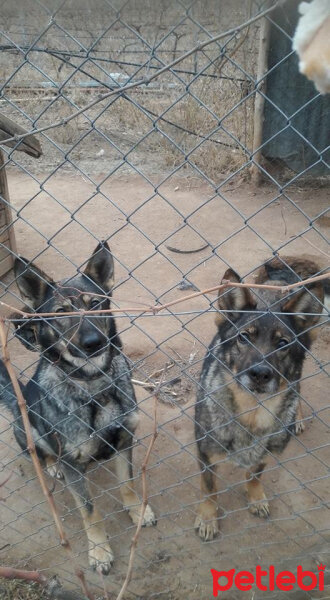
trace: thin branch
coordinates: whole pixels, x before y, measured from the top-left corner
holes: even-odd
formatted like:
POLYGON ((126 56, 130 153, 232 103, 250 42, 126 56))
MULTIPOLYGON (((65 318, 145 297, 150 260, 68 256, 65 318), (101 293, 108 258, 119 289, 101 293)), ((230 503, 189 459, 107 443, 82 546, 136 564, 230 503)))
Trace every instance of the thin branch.
MULTIPOLYGON (((0 483, 0 488, 4 486, 11 478, 13 474, 13 472, 10 472, 8 476, 7 476, 5 480, 0 483)), ((5 502, 5 499, 0 496, 0 501, 5 502)))
POLYGON ((30 582, 38 583, 44 586, 47 582, 46 577, 37 571, 29 571, 3 566, 5 567, 0 567, 0 578, 9 579, 9 580, 18 579, 30 582))
POLYGON ((25 400, 22 393, 16 374, 10 359, 10 354, 8 349, 7 336, 4 323, 4 319, 0 317, 0 339, 2 346, 2 350, 3 360, 12 384, 17 401, 21 414, 27 441, 27 449, 31 457, 40 485, 48 503, 60 538, 61 544, 67 551, 74 566, 74 571, 80 582, 82 590, 89 600, 95 600, 93 595, 88 589, 83 572, 76 564, 73 552, 69 541, 66 536, 60 519, 57 510, 52 492, 48 489, 43 470, 38 457, 32 434, 25 400))
MULTIPOLYGON (((152 389, 157 390, 159 385, 160 384, 146 381, 142 381, 134 379, 131 379, 131 382, 136 385, 143 387, 146 389, 152 389)), ((162 391, 166 393, 176 397, 178 394, 175 392, 169 389, 164 387, 162 391)))
POLYGON ((278 0, 274 5, 256 15, 242 24, 210 38, 205 41, 198 44, 193 48, 149 76, 140 80, 123 86, 110 91, 100 96, 96 99, 70 115, 63 119, 46 126, 37 129, 33 129, 25 134, 17 135, 2 141, 2 145, 13 141, 17 142, 29 135, 40 133, 64 125, 93 107, 97 104, 115 95, 119 95, 128 90, 133 89, 142 85, 148 85, 152 81, 171 69, 175 66, 189 57, 196 52, 200 51, 209 45, 222 39, 223 38, 237 34, 244 29, 269 14, 280 4, 282 0, 278 0))
POLYGON ((288 292, 289 290, 309 283, 328 278, 330 277, 330 272, 322 275, 310 278, 303 281, 288 285, 289 286, 278 286, 274 285, 262 284, 239 283, 228 281, 224 281, 221 285, 202 291, 191 294, 183 298, 172 301, 160 306, 155 306, 150 309, 153 313, 157 313, 164 309, 187 300, 193 298, 197 297, 203 294, 209 293, 217 290, 221 290, 225 289, 229 287, 244 287, 256 289, 267 289, 278 290, 283 294, 288 292))
MULTIPOLYGON (((166 309, 175 305, 200 296, 217 291, 223 290, 227 288, 236 287, 256 289, 264 289, 277 290, 284 294, 292 289, 330 278, 330 271, 323 274, 300 281, 284 286, 266 284, 244 283, 238 283, 225 280, 220 284, 182 297, 164 304, 160 305, 147 306, 139 308, 135 307, 113 308, 106 309, 82 310, 71 312, 67 312, 62 316, 66 317, 69 316, 103 314, 128 313, 149 313, 156 314, 166 309)), ((19 314, 24 318, 35 318, 52 317, 61 318, 58 313, 52 312, 30 313, 19 309, 1 301, 0 305, 15 311, 15 313, 19 314)), ((17 318, 5 317, 2 319, 7 322, 17 321, 17 318)))
POLYGON ((133 569, 135 553, 142 526, 144 516, 148 501, 147 479, 146 476, 147 468, 151 452, 158 435, 157 424, 157 405, 158 395, 163 381, 160 381, 154 395, 154 406, 153 410, 154 416, 153 432, 149 444, 141 469, 142 487, 142 502, 141 511, 136 531, 132 539, 128 566, 126 576, 120 591, 116 599, 117 600, 122 600, 129 584, 131 579, 133 569))
POLYGON ((101 580, 102 586, 103 586, 104 600, 110 600, 109 597, 106 585, 105 578, 102 572, 100 571, 98 571, 99 576, 101 580))
POLYGON ((173 361, 173 362, 168 363, 163 367, 154 371, 149 375, 149 379, 152 379, 160 376, 165 370, 166 372, 172 368, 177 364, 173 361))
MULTIPOLYGON (((218 68, 218 74, 220 75, 221 72, 224 66, 229 59, 232 59, 239 49, 244 43, 246 40, 249 33, 250 27, 250 25, 248 25, 245 31, 243 36, 238 41, 238 42, 232 50, 228 52, 228 57, 226 54, 223 58, 218 68)), ((251 19, 252 9, 252 0, 249 0, 248 12, 248 16, 250 20, 251 19)))

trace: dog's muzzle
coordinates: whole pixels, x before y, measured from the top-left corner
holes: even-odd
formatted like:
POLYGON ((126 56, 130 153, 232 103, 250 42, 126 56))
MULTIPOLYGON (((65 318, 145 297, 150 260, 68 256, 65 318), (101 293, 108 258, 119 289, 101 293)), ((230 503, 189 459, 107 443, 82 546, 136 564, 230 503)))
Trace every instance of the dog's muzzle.
POLYGON ((268 365, 260 363, 262 364, 252 365, 244 374, 238 377, 238 379, 243 386, 256 393, 272 393, 276 392, 277 384, 275 374, 272 368, 268 365))

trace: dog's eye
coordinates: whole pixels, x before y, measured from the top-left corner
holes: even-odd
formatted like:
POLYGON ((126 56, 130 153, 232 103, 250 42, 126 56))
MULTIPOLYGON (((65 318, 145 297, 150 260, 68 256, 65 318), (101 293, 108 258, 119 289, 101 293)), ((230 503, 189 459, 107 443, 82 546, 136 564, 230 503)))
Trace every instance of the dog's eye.
POLYGON ((289 344, 289 341, 287 339, 283 338, 282 338, 278 341, 277 348, 280 349, 281 349, 285 347, 289 344))
POLYGON ((245 332, 241 332, 238 337, 239 341, 241 344, 245 344, 249 342, 250 341, 250 337, 248 333, 248 332, 243 331, 245 332))
POLYGON ((90 303, 90 309, 93 309, 98 307, 100 303, 101 302, 97 299, 93 299, 90 303))
POLYGON ((67 310, 63 307, 58 307, 60 308, 57 308, 55 312, 58 313, 65 313, 66 311, 67 310))

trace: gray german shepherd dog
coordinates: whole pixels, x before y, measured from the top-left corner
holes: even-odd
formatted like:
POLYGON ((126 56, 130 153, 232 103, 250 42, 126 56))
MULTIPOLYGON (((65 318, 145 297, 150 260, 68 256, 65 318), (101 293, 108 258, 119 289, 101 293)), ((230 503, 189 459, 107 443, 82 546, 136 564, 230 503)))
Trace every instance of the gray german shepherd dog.
MULTIPOLYGON (((209 347, 202 369, 195 411, 195 431, 201 477, 201 488, 202 498, 195 524, 196 529, 203 540, 211 540, 218 533, 216 466, 226 458, 246 469, 247 495, 251 512, 262 517, 269 516, 269 507, 260 479, 268 453, 281 453, 287 445, 291 436, 303 429, 299 401, 299 384, 306 351, 311 345, 316 326, 322 312, 324 299, 323 282, 319 281, 285 295, 278 291, 269 289, 228 288, 218 299, 219 312, 216 317, 218 330, 209 347)), ((255 283, 286 285, 310 277, 320 270, 313 262, 292 258, 276 258, 265 264, 258 272, 255 283)), ((239 283, 241 278, 232 270, 228 268, 223 279, 239 283)))
MULTIPOLYGON (((141 503, 134 489, 132 467, 133 434, 138 422, 136 399, 130 377, 130 368, 123 353, 114 318, 109 315, 81 315, 78 311, 92 309, 108 309, 114 281, 114 263, 108 244, 104 242, 98 245, 83 271, 68 280, 56 283, 35 265, 24 258, 16 259, 15 275, 22 298, 29 304, 24 308, 28 312, 56 313, 55 318, 42 318, 37 316, 16 322, 16 335, 27 348, 41 353, 35 374, 26 386, 20 384, 28 407, 30 421, 37 452, 52 474, 60 473, 71 491, 81 512, 88 540, 90 565, 107 575, 114 559, 103 527, 101 516, 95 507, 89 491, 85 475, 89 463, 107 459, 115 453, 115 463, 123 504, 135 524, 139 520, 141 503)), ((0 361, 0 399, 11 411, 14 417, 14 429, 16 440, 24 451, 27 446, 25 433, 16 399, 4 364, 0 361)), ((155 518, 152 509, 147 505, 143 525, 155 525, 155 518)))

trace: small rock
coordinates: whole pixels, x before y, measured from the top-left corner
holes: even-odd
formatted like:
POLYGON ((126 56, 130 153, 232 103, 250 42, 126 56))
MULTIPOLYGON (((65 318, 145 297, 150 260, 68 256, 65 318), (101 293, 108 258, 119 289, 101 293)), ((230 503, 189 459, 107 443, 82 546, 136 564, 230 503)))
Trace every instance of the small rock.
POLYGON ((184 279, 179 283, 178 288, 179 290, 183 290, 192 289, 198 291, 199 291, 197 287, 191 282, 185 279, 184 279))

